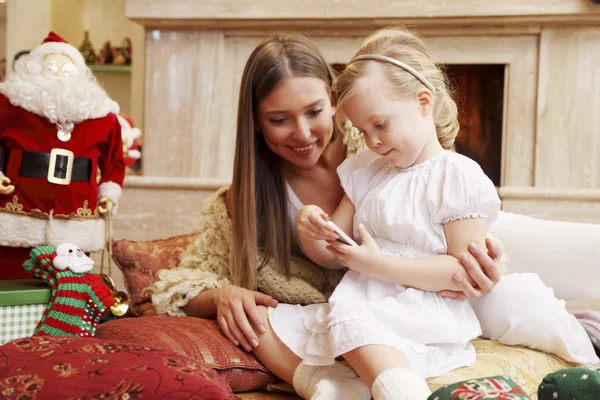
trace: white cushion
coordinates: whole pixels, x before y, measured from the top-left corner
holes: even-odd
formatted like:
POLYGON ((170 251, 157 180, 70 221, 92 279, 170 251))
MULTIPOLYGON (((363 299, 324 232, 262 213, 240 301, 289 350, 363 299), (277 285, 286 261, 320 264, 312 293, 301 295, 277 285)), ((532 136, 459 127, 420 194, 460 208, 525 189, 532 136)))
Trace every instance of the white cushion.
POLYGON ((567 361, 584 364, 597 363, 599 362, 587 333, 574 316, 567 312, 565 305, 565 301, 556 299, 552 290, 543 283, 537 274, 529 273, 505 275, 491 293, 471 302, 482 328, 482 337, 498 341, 505 344, 523 346, 558 355, 567 361))
POLYGON ((569 222, 543 220, 517 214, 501 212, 497 220, 490 230, 503 244, 504 250, 509 258, 508 269, 507 273, 533 272, 538 274, 546 285, 552 288, 558 298, 567 300, 578 299, 600 299, 600 225, 569 222))

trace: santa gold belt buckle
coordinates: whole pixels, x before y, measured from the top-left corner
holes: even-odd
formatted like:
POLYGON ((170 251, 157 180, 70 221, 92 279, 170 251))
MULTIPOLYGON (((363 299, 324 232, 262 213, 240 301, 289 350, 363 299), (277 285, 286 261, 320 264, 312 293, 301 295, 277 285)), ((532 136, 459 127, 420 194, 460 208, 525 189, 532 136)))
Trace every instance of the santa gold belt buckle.
POLYGON ((47 177, 47 181, 60 185, 69 185, 71 181, 73 167, 74 157, 74 152, 65 149, 55 148, 50 151, 50 159, 47 177), (55 176, 57 160, 58 156, 62 156, 67 157, 67 161, 66 176, 63 178, 59 178, 55 176))

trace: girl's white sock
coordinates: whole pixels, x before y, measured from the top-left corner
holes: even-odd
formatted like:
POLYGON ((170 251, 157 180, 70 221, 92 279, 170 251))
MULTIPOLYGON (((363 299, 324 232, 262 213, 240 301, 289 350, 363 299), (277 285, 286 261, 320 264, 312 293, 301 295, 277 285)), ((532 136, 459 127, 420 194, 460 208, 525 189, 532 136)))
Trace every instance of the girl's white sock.
POLYGON ((373 397, 376 400, 426 400, 432 392, 424 379, 417 375, 413 370, 405 368, 391 368, 381 373, 374 382, 372 387, 373 397))
POLYGON ((353 370, 346 366, 336 362, 335 364, 326 366, 311 366, 301 363, 296 370, 293 377, 293 387, 302 399, 318 400, 371 400, 371 394, 369 389, 353 370))

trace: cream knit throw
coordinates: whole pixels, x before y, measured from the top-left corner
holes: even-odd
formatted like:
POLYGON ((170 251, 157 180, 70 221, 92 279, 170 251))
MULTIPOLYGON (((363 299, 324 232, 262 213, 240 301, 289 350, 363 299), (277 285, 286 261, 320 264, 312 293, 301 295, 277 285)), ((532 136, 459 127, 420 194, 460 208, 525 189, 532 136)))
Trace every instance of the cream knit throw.
MULTIPOLYGON (((229 257, 232 235, 232 226, 224 200, 227 187, 220 189, 203 204, 200 214, 197 230, 198 234, 193 244, 183 253, 180 265, 174 269, 161 270, 158 274, 159 279, 152 287, 153 293, 152 300, 158 314, 166 314, 174 316, 184 316, 183 308, 189 300, 197 296, 202 290, 216 288, 231 284, 231 276, 229 257)), ((327 270, 316 265, 297 253, 292 253, 291 276, 289 280, 283 275, 277 272, 275 264, 271 261, 257 273, 258 290, 271 296, 281 302, 293 304, 311 304, 325 302, 345 272, 341 270, 327 270)))

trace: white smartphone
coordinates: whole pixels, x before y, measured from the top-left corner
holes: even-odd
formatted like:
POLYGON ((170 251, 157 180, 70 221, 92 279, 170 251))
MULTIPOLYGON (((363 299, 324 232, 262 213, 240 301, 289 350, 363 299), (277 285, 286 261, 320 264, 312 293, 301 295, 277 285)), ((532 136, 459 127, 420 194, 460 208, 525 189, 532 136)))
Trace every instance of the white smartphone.
POLYGON ((358 246, 358 244, 351 238, 340 228, 337 225, 331 221, 327 221, 329 225, 333 228, 336 234, 338 234, 338 238, 337 240, 345 244, 352 246, 358 246))

